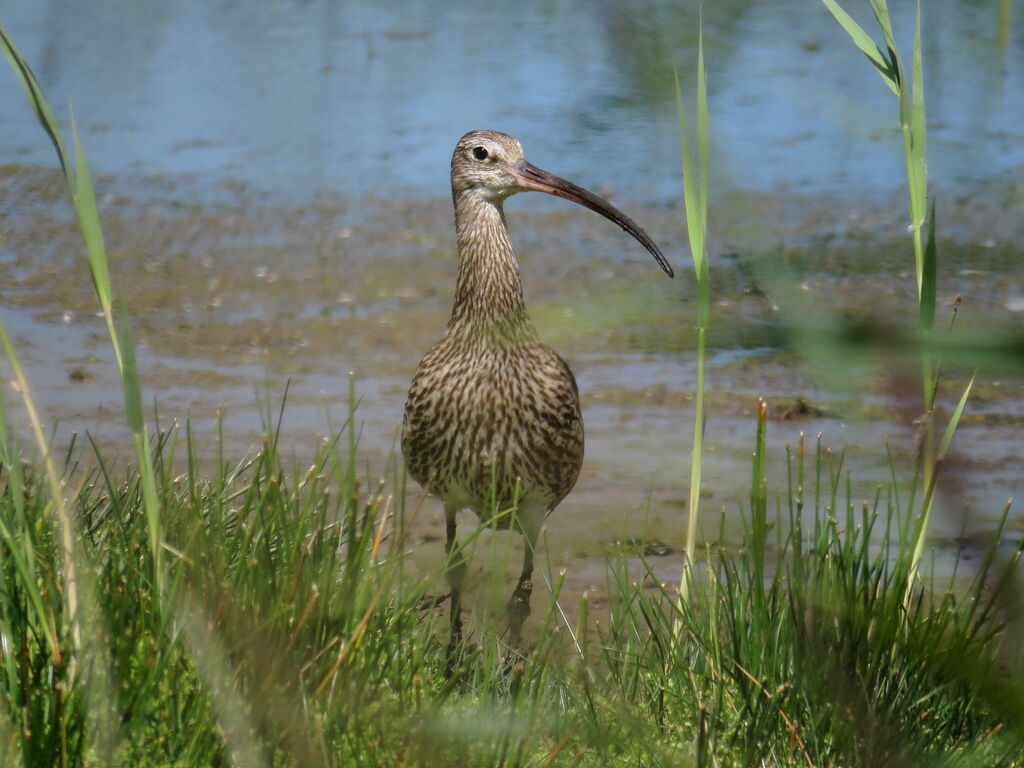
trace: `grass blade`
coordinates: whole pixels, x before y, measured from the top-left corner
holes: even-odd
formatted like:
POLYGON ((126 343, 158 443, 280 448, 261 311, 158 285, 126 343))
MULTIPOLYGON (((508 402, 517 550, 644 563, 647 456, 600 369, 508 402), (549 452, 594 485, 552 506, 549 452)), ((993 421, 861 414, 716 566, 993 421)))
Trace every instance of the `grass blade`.
POLYGON ((937 261, 936 228, 936 204, 933 198, 929 219, 928 238, 923 254, 920 286, 919 319, 919 326, 924 331, 930 331, 934 325, 936 302, 937 261))
POLYGON ((682 151, 682 160, 684 191, 684 201, 688 235, 695 271, 699 277, 703 265, 704 247, 704 230, 702 225, 700 197, 695 171, 681 89, 678 76, 678 68, 675 73, 676 101, 682 151))
POLYGON ((697 331, 697 378, 694 402, 695 408, 688 510, 687 535, 685 549, 686 559, 680 581, 680 601, 684 604, 689 600, 689 583, 692 573, 698 524, 705 420, 704 391, 705 361, 705 335, 708 324, 709 292, 708 265, 706 248, 709 129, 706 74, 704 65, 702 31, 699 31, 698 42, 696 95, 696 131, 697 161, 695 166, 692 154, 678 70, 674 69, 676 101, 681 143, 685 209, 689 242, 698 284, 697 331))
POLYGON ((975 380, 975 376, 972 376, 965 388, 952 414, 945 430, 938 449, 937 459, 941 461, 945 457, 952 439, 963 413, 975 380))
MULTIPOLYGON (((76 121, 72 115, 71 127, 75 154, 75 171, 68 183, 73 203, 86 247, 86 255, 94 288, 104 316, 120 375, 124 377, 124 365, 122 345, 116 328, 112 310, 112 291, 105 245, 93 188, 76 121)), ((131 415, 128 414, 131 429, 131 415)))
POLYGON ((886 84, 895 95, 899 96, 898 71, 884 54, 881 49, 854 19, 847 14, 835 0, 821 0, 851 38, 855 44, 873 64, 886 84))
POLYGON ((66 154, 56 120, 31 69, 5 32, 4 28, 0 25, 0 43, 9 62, 25 88, 30 102, 36 113, 39 121, 53 144, 64 174, 69 184, 71 183, 71 170, 67 163, 66 154))
MULTIPOLYGON (((708 193, 709 143, 710 132, 708 111, 706 74, 703 50, 702 30, 698 39, 698 52, 696 98, 697 165, 699 170, 699 201, 700 249, 694 251, 694 258, 699 259, 698 274, 699 280, 707 271, 706 237, 707 223, 708 193)), ((701 317, 701 325, 707 325, 707 309, 705 305, 704 313, 701 317)))

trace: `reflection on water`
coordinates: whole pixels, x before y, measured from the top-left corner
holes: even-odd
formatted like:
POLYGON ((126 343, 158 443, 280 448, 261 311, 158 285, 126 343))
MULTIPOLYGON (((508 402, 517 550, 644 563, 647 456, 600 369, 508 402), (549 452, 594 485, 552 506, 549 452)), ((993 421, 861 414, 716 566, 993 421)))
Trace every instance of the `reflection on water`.
MULTIPOLYGON (((8 2, 0 3, 0 19, 28 58, 58 111, 73 102, 91 160, 99 170, 228 175, 293 198, 321 186, 349 191, 445 190, 450 148, 467 128, 498 128, 518 136, 538 163, 585 183, 608 184, 617 194, 671 201, 679 196, 678 144, 672 65, 693 66, 698 4, 656 0, 646 2, 490 3, 485 12, 473 3, 255 0, 243 3, 140 0, 132 3, 47 0, 8 2)), ((716 154, 714 188, 891 189, 900 185, 903 172, 892 97, 821 4, 801 0, 734 0, 708 4, 703 12, 716 154)), ((932 178, 945 185, 1020 172, 1024 156, 1024 24, 1001 30, 997 8, 950 0, 923 8, 932 178)), ((51 165, 53 159, 12 74, 0 74, 0 156, 5 160, 51 165)), ((914 3, 897 2, 893 22, 909 48, 914 3)))

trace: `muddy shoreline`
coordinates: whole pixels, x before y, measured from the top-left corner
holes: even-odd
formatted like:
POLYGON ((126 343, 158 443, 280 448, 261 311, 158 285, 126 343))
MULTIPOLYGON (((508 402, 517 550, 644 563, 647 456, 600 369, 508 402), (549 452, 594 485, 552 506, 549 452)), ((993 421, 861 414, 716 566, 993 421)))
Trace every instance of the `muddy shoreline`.
MULTIPOLYGON (((360 453, 368 477, 385 473, 394 448, 406 387, 420 355, 443 328, 450 305, 455 259, 449 199, 376 198, 317 193, 309 205, 296 206, 249 195, 244 184, 226 185, 202 199, 191 193, 201 180, 99 177, 97 185, 114 282, 134 320, 150 424, 189 426, 209 452, 219 417, 227 454, 241 455, 261 439, 260 409, 276 414, 288 383, 283 433, 287 452, 301 462, 345 424, 350 373, 359 399, 360 453)), ((713 213, 712 288, 704 490, 708 537, 717 535, 722 510, 734 532, 746 500, 757 398, 769 400, 773 493, 783 493, 785 446, 819 435, 852 474, 855 498, 868 500, 890 476, 885 445, 904 467, 912 462, 920 396, 912 344, 893 343, 897 330, 913 328, 915 311, 912 259, 900 196, 860 205, 738 193, 713 213)), ((612 228, 596 226, 586 211, 516 199, 507 206, 529 305, 543 338, 561 351, 578 375, 587 430, 587 458, 579 485, 547 524, 546 556, 555 568, 573 561, 575 594, 603 579, 603 554, 614 540, 656 541, 677 552, 683 545, 692 418, 694 299, 682 213, 677 204, 636 206, 618 199, 669 253, 679 278, 668 282, 612 228)), ((1024 225, 1012 212, 1018 189, 942 198, 938 324, 947 325, 955 296, 962 297, 951 340, 982 353, 992 338, 1006 342, 985 358, 946 359, 942 407, 949 411, 966 379, 980 365, 977 387, 945 469, 950 482, 939 491, 936 538, 951 540, 989 527, 1007 498, 1022 490, 1024 379, 1018 360, 998 351, 1024 338, 1024 293, 1019 276, 1024 225)), ((119 392, 103 322, 98 316, 73 215, 53 170, 6 165, 0 190, 0 307, 57 447, 87 431, 109 456, 127 455, 119 392)), ((430 500, 412 537, 430 558, 436 555, 436 512, 430 500)), ((17 394, 5 387, 8 420, 24 428, 17 394)), ((679 556, 661 557, 667 581, 678 577, 679 556)))

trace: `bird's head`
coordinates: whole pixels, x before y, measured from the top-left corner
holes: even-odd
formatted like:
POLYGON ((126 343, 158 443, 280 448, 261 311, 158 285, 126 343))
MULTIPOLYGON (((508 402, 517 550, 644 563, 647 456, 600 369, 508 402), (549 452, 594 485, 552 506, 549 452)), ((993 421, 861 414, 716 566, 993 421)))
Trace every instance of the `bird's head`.
POLYGON ((574 184, 537 167, 526 160, 520 142, 510 135, 495 131, 476 130, 465 134, 456 145, 451 164, 451 177, 453 193, 457 198, 464 194, 470 194, 494 203, 499 203, 511 195, 521 191, 537 191, 561 197, 591 209, 617 224, 645 247, 669 277, 673 276, 672 268, 651 238, 631 219, 605 200, 574 184))
POLYGON ((470 131, 459 140, 452 157, 451 171, 453 191, 457 194, 461 192, 471 192, 487 199, 497 201, 523 190, 517 179, 517 168, 525 162, 523 150, 518 140, 507 134, 494 131, 470 131))

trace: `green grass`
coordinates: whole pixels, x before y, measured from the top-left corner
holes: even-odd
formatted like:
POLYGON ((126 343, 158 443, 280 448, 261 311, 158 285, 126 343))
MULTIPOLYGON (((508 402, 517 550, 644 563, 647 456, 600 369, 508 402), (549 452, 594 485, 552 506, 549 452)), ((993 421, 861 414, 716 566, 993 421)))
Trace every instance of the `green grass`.
POLYGON ((842 462, 819 446, 806 456, 802 442, 792 452, 785 487, 775 487, 762 475, 767 442, 762 411, 755 440, 754 481, 743 546, 711 541, 697 561, 686 605, 625 547, 608 560, 607 612, 582 605, 539 606, 534 616, 540 640, 521 666, 504 672, 500 639, 477 618, 463 664, 450 682, 445 677, 446 611, 430 601, 444 590, 443 565, 421 573, 407 566, 406 508, 395 466, 384 481, 353 476, 358 454, 349 454, 348 431, 320 449, 310 465, 286 466, 277 450, 273 424, 261 448, 240 461, 224 461, 216 444, 204 459, 189 436, 172 431, 154 439, 155 482, 164 522, 165 586, 155 584, 140 474, 134 467, 119 469, 82 446, 59 462, 80 536, 77 552, 92 578, 82 599, 95 649, 76 643, 63 594, 67 586, 48 481, 36 467, 13 460, 13 433, 3 433, 0 559, 0 730, 4 765, 754 765, 927 765, 1007 765, 1023 756, 1018 648, 1004 628, 1019 621, 1014 589, 1020 550, 1006 551, 997 530, 982 559, 919 589, 904 609, 910 550, 902 545, 894 492, 883 488, 870 504, 851 499, 842 462))
MULTIPOLYGON (((685 580, 677 590, 660 583, 654 567, 626 546, 608 556, 605 594, 559 605, 559 574, 547 574, 554 597, 529 619, 538 639, 527 656, 509 668, 500 635, 478 614, 456 673, 446 678, 447 622, 435 599, 444 589, 444 561, 425 571, 409 564, 408 520, 419 512, 406 494, 401 461, 392 456, 379 479, 361 468, 354 383, 345 427, 304 465, 286 461, 277 441, 284 412, 264 404, 265 439, 249 456, 228 459, 219 440, 206 453, 185 428, 152 432, 145 423, 130 323, 117 307, 89 176, 77 134, 72 167, 55 120, 30 70, 4 34, 0 39, 56 149, 83 232, 89 268, 121 373, 136 461, 122 466, 89 444, 53 456, 32 399, 31 372, 24 371, 2 325, 0 337, 36 442, 24 448, 0 398, 0 764, 27 766, 734 766, 1006 766, 1024 763, 1024 688, 1021 684, 1020 546, 1007 546, 1006 511, 978 555, 935 568, 924 555, 930 497, 939 466, 967 401, 967 389, 937 446, 927 446, 914 479, 896 476, 866 501, 856 497, 842 457, 817 444, 788 447, 785 478, 768 477, 770 437, 763 404, 752 426, 751 480, 741 542, 688 536, 685 580)), ((688 220, 700 295, 698 347, 708 322, 707 215, 707 111, 702 47, 697 67, 697 162, 692 160, 679 96, 688 220)), ((922 188, 911 194, 921 318, 934 316, 934 211, 927 244, 920 242, 922 188)), ((895 85, 913 149, 923 159, 920 41, 917 37, 910 95, 901 73, 895 85)), ((902 73, 883 2, 872 5, 887 39, 885 53, 825 1, 880 71, 902 73)), ((690 520, 696 526, 703 423, 697 407, 690 520)), ((938 386, 940 366, 925 355, 926 406, 938 386)), ((925 179, 908 153, 908 183, 922 185, 925 179)), ((923 319, 924 350, 937 343, 923 319)))

